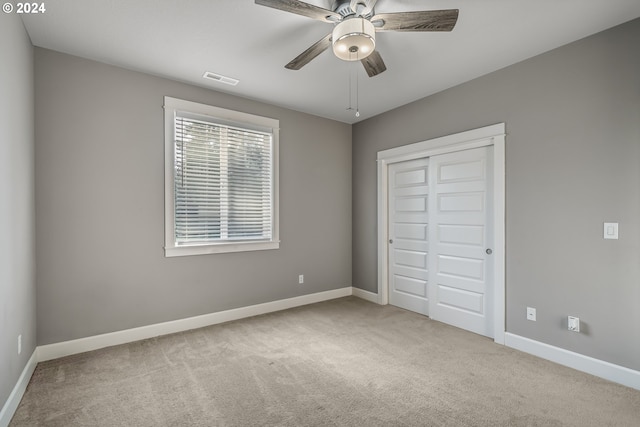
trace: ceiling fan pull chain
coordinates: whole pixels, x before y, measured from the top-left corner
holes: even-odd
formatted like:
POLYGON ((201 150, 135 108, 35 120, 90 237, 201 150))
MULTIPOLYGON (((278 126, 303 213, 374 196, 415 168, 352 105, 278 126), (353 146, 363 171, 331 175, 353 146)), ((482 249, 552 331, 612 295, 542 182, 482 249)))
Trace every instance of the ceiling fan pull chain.
POLYGON ((348 92, 348 98, 349 98, 348 102, 348 106, 347 110, 351 111, 352 109, 353 111, 352 104, 352 68, 354 67, 349 67, 348 82, 349 89, 348 92))
MULTIPOLYGON (((349 111, 353 111, 352 97, 354 95, 352 87, 352 80, 355 79, 355 104, 356 108, 355 116, 358 117, 360 116, 359 109, 359 84, 358 71, 356 65, 357 61, 351 61, 349 72, 349 107, 346 109, 349 111)), ((356 52, 352 51, 349 54, 351 58, 356 52)))
POLYGON ((359 109, 359 81, 357 69, 356 70, 356 113, 356 117, 358 117, 360 116, 359 109))

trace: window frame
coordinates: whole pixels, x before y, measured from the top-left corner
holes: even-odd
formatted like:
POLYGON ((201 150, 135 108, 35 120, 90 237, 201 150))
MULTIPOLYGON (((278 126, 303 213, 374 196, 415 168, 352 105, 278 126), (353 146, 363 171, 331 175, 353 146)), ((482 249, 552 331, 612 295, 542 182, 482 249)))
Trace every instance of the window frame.
POLYGON ((185 256, 209 254, 279 249, 279 120, 213 106, 164 96, 165 180, 164 184, 165 190, 165 257, 185 256), (213 123, 225 125, 243 126, 249 129, 268 129, 272 134, 271 171, 272 235, 270 240, 256 240, 226 241, 176 245, 175 232, 175 183, 174 179, 175 167, 175 118, 180 114, 187 116, 198 116, 213 123))

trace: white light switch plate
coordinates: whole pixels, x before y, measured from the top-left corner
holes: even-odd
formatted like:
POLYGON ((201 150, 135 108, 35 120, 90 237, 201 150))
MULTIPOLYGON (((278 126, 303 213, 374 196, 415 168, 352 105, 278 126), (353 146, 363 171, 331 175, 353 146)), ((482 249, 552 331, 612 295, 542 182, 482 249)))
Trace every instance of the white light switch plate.
POLYGON ((618 239, 618 223, 604 223, 604 230, 603 235, 604 239, 618 239))

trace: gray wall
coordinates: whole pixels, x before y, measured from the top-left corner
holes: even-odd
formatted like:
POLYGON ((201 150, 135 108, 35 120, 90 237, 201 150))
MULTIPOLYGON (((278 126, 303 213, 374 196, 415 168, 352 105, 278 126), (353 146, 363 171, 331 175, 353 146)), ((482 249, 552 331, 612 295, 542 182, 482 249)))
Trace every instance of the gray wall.
POLYGON ((33 161, 34 146, 33 127, 34 116, 33 71, 33 48, 18 15, 1 13, 0 18, 0 234, 0 322, 0 409, 2 408, 36 346, 36 326, 35 313, 36 309, 35 290, 34 170, 33 161), (17 337, 22 334, 22 354, 18 356, 17 337))
POLYGON ((351 126, 268 105, 47 50, 35 48, 36 132, 36 219, 37 241, 38 345, 46 344, 344 287, 351 286, 351 126), (281 246, 279 250, 169 258, 164 257, 164 208, 163 99, 164 95, 280 119, 280 208, 281 246), (305 274, 305 284, 298 285, 298 274, 305 274))
POLYGON ((507 328, 509 332, 634 369, 640 370, 640 57, 640 19, 560 48, 357 124, 353 129, 353 285, 376 293, 377 287, 376 226, 376 151, 505 121, 507 129, 506 167, 507 251, 507 328), (604 221, 620 223, 620 240, 603 240, 604 221), (578 334, 566 331, 566 315, 581 317, 583 333, 578 334), (526 321, 526 306, 537 307, 537 322, 526 321))

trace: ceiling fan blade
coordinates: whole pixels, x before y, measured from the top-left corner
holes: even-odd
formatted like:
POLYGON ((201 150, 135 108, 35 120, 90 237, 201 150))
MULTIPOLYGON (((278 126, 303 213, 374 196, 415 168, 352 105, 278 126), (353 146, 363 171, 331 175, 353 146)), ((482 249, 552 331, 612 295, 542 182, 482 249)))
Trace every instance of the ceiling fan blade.
POLYGON ((373 51, 370 55, 363 59, 361 61, 369 77, 373 77, 385 71, 386 70, 386 66, 380 55, 377 51, 373 51))
POLYGON ((377 31, 451 31, 456 24, 458 17, 459 9, 450 9, 448 10, 418 11, 410 12, 387 13, 377 14, 370 19, 375 26, 377 31), (378 26, 376 21, 382 21, 382 25, 378 26))
POLYGON ((291 61, 284 67, 292 70, 298 70, 308 63, 331 46, 331 39, 332 35, 330 32, 329 34, 314 44, 291 61))
POLYGON ((264 6, 296 14, 331 23, 340 21, 343 17, 336 12, 313 5, 297 0, 255 0, 255 4, 264 6))

